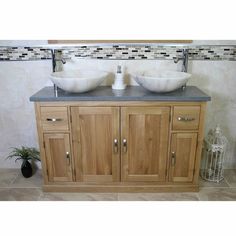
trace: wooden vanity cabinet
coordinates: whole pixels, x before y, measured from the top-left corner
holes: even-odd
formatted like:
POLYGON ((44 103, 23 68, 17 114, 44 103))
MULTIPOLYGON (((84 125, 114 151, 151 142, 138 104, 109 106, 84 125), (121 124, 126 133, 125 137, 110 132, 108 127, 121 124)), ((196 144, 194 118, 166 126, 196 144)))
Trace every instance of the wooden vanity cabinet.
POLYGON ((153 192, 176 191, 198 191, 198 179, 202 145, 205 108, 206 102, 96 102, 84 102, 39 102, 35 104, 44 179, 44 191, 51 191, 127 192, 153 192))

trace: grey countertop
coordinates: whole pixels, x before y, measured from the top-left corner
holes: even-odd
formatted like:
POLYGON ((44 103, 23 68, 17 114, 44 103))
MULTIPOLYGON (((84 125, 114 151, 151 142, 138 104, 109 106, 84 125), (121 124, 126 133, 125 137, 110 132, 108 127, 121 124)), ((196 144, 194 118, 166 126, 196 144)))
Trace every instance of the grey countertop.
POLYGON ((58 95, 56 96, 54 92, 54 87, 45 87, 30 97, 30 101, 37 102, 75 101, 210 101, 211 99, 210 97, 198 88, 194 86, 187 86, 185 90, 179 89, 171 92, 165 93, 154 93, 147 90, 139 86, 129 86, 124 90, 112 90, 110 86, 98 86, 95 90, 84 93, 69 93, 62 90, 58 88, 58 95))

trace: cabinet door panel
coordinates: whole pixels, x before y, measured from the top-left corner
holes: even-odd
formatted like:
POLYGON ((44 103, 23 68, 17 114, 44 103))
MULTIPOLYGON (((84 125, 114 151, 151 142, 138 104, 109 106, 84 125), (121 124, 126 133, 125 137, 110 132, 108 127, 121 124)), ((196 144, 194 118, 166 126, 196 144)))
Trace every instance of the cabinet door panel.
POLYGON ((125 107, 121 109, 122 118, 121 122, 122 126, 122 142, 125 138, 127 141, 127 152, 124 146, 123 148, 122 157, 122 181, 165 181, 166 166, 168 143, 169 117, 170 110, 169 107, 125 107))
POLYGON ((118 148, 113 149, 113 143, 115 139, 119 140, 119 108, 103 107, 73 107, 71 108, 73 128, 72 128, 75 163, 76 167, 76 180, 79 181, 92 182, 97 181, 104 182, 117 181, 121 178, 119 172, 120 166, 120 153, 118 148))
POLYGON ((48 171, 48 177, 50 182, 57 181, 72 181, 72 169, 71 160, 70 145, 69 134, 44 134, 46 159, 48 171), (68 151, 68 156, 67 154, 68 151))
POLYGON ((170 156, 171 164, 170 180, 176 182, 192 182, 193 178, 195 159, 197 140, 197 133, 174 133, 176 134, 172 134, 171 143, 171 158, 170 156))

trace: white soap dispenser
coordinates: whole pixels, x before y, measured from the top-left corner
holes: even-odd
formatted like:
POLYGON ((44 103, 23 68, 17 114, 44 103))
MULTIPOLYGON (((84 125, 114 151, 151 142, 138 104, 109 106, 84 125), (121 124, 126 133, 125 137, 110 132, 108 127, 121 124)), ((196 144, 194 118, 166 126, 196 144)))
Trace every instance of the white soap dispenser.
POLYGON ((124 71, 121 65, 118 65, 117 67, 117 71, 115 75, 115 81, 113 85, 112 83, 112 89, 118 90, 122 90, 126 88, 126 84, 124 82, 124 71))

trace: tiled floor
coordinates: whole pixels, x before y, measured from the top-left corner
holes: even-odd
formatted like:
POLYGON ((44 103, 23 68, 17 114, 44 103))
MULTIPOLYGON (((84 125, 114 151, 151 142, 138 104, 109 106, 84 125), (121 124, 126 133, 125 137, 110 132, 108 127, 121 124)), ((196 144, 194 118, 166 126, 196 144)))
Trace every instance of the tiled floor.
POLYGON ((235 201, 236 199, 236 170, 225 170, 225 180, 219 183, 219 184, 207 182, 200 180, 200 191, 197 193, 46 193, 41 190, 42 180, 42 176, 40 171, 30 178, 26 179, 22 176, 19 170, 15 169, 0 169, 0 201, 51 201, 69 201, 67 200, 76 201, 124 201, 172 201, 235 201))

